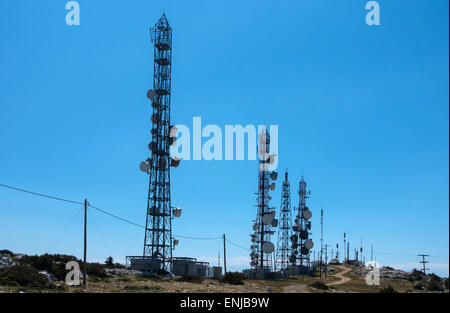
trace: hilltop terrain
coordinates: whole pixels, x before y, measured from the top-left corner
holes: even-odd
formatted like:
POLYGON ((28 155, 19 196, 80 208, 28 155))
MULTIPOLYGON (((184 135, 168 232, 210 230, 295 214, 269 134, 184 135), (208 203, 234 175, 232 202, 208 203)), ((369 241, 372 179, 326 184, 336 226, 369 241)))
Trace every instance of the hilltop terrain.
MULTIPOLYGON (((206 292, 217 293, 268 293, 272 292, 303 293, 337 293, 362 292, 366 293, 393 292, 425 292, 423 284, 424 278, 422 272, 415 270, 407 272, 386 267, 380 268, 380 286, 368 286, 364 280, 368 270, 363 268, 338 265, 329 266, 327 278, 304 276, 297 276, 290 279, 266 280, 250 280, 237 273, 230 273, 221 280, 205 279, 189 276, 174 278, 169 275, 164 275, 149 277, 138 271, 132 271, 119 264, 114 263, 110 257, 105 264, 91 263, 87 265, 88 284, 87 291, 95 293, 116 292, 135 292, 202 293, 206 292)), ((54 255, 30 256, 19 254, 6 250, 0 250, 0 293, 17 292, 63 292, 67 293, 84 292, 84 288, 79 286, 68 286, 65 282, 65 277, 69 271, 65 269, 66 262, 75 261, 83 263, 75 257, 67 255, 54 255)), ((434 274, 429 274, 427 278, 428 292, 448 292, 448 278, 441 278, 434 274)))

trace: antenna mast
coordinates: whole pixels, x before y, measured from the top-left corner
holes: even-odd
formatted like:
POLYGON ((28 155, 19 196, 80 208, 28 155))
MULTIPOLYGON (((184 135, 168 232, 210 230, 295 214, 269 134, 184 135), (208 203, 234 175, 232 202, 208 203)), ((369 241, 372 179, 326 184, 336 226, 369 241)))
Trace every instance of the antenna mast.
POLYGON ((311 222, 309 221, 312 216, 312 213, 306 205, 306 200, 309 196, 311 192, 306 189, 307 183, 302 176, 301 180, 299 184, 299 205, 297 209, 298 211, 293 229, 296 235, 292 237, 293 243, 293 259, 295 258, 299 261, 298 265, 302 266, 309 266, 310 262, 310 251, 314 246, 313 241, 309 239, 311 227, 311 222))
POLYGON ((291 254, 291 247, 289 242, 291 235, 291 211, 290 188, 290 184, 288 178, 288 173, 286 169, 285 178, 282 188, 282 196, 280 214, 280 222, 278 230, 277 255, 276 261, 277 263, 277 270, 285 271, 289 265, 289 258, 291 254))
POLYGON ((172 244, 172 216, 180 217, 181 209, 177 208, 172 213, 170 186, 170 166, 178 167, 180 160, 171 158, 169 147, 175 142, 176 130, 174 135, 170 123, 171 83, 172 51, 172 30, 164 13, 151 31, 151 39, 154 44, 154 59, 153 90, 149 90, 147 96, 152 102, 153 113, 151 117, 152 127, 152 140, 148 146, 152 156, 140 164, 141 171, 149 174, 148 201, 143 254, 144 258, 150 258, 155 269, 171 270, 172 251, 177 242, 172 244))
POLYGON ((259 161, 257 209, 257 216, 253 228, 254 232, 251 236, 252 245, 250 247, 252 251, 250 255, 251 259, 250 264, 254 270, 259 269, 260 271, 273 269, 272 259, 271 254, 275 251, 275 246, 271 241, 271 237, 274 233, 272 228, 278 226, 278 222, 275 218, 275 208, 269 207, 269 202, 271 198, 269 195, 269 190, 275 190, 275 183, 270 181, 275 181, 278 175, 277 172, 269 172, 269 167, 274 161, 275 155, 269 154, 270 150, 270 135, 264 126, 258 135, 258 149, 259 161))

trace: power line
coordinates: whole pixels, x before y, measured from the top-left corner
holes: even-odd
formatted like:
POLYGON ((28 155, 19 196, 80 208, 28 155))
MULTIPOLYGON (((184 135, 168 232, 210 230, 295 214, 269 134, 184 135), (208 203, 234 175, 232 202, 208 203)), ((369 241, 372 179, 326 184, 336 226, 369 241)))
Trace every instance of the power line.
POLYGON ((83 205, 84 203, 67 199, 62 198, 48 195, 31 191, 15 187, 7 185, 1 184, 0 183, 0 187, 8 188, 14 190, 39 196, 43 197, 60 201, 62 201, 75 204, 79 204, 83 205))
POLYGON ((215 240, 222 239, 222 237, 195 237, 183 236, 174 234, 173 236, 178 237, 185 239, 202 240, 215 240))
POLYGON ((146 228, 144 226, 128 220, 113 214, 108 212, 104 210, 94 206, 89 203, 88 206, 98 211, 115 218, 130 224, 141 228, 146 228))
POLYGON ((227 239, 226 240, 227 242, 235 246, 247 251, 251 251, 251 249, 246 248, 239 245, 227 239))

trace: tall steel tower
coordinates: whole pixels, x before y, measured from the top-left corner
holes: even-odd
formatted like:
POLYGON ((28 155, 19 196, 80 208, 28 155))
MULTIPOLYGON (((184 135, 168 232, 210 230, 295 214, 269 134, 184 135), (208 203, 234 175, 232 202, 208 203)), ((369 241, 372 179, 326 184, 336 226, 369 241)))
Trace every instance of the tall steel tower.
POLYGON ((275 219, 275 208, 269 207, 269 202, 271 198, 269 195, 269 190, 275 190, 275 182, 270 182, 277 179, 277 172, 269 172, 269 167, 274 161, 274 155, 270 155, 270 137, 268 131, 265 129, 258 134, 258 147, 259 161, 257 209, 257 216, 252 227, 254 231, 251 235, 252 240, 251 251, 251 265, 253 269, 268 270, 273 270, 272 256, 276 246, 271 242, 271 237, 274 233, 273 227, 278 227, 278 220, 275 219))
POLYGON ((172 248, 172 214, 178 217, 181 211, 172 211, 171 204, 170 181, 170 166, 178 167, 179 161, 170 157, 170 146, 176 141, 170 123, 171 81, 172 53, 172 30, 164 13, 151 31, 151 38, 154 45, 154 61, 153 90, 149 90, 147 96, 152 102, 153 113, 151 117, 152 127, 152 140, 148 146, 152 157, 141 163, 141 171, 149 173, 149 181, 147 211, 143 256, 154 260, 156 267, 169 271, 171 270, 172 248))
POLYGON ((282 190, 282 196, 280 214, 280 222, 278 230, 277 253, 276 259, 277 263, 276 269, 282 271, 287 269, 290 263, 289 260, 291 253, 290 239, 291 235, 291 226, 292 222, 291 217, 291 209, 290 188, 290 184, 288 180, 288 172, 286 171, 285 175, 285 179, 283 183, 282 190))
POLYGON ((293 237, 293 246, 296 251, 293 252, 299 262, 299 266, 309 266, 310 256, 310 250, 314 247, 313 241, 309 238, 311 234, 310 232, 311 228, 311 222, 309 221, 312 216, 312 213, 306 205, 306 200, 312 192, 306 190, 307 185, 302 175, 299 185, 299 205, 297 209, 297 215, 295 219, 295 224, 293 227, 295 234, 293 237))

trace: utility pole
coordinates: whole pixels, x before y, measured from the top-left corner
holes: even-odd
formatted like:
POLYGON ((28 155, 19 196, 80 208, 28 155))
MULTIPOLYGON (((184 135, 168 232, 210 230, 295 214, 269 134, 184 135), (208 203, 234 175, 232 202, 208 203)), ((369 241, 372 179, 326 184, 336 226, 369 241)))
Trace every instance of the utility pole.
POLYGON ((85 290, 87 287, 87 209, 88 203, 87 199, 85 199, 84 204, 84 264, 83 279, 83 283, 85 290))
POLYGON ((322 274, 323 260, 322 256, 323 252, 323 207, 321 210, 321 239, 320 258, 320 278, 322 278, 322 274))
POLYGON ((225 234, 223 234, 223 238, 224 252, 224 274, 228 273, 227 272, 226 265, 226 239, 225 234))
POLYGON ((427 257, 430 255, 421 254, 417 256, 419 256, 422 257, 422 261, 418 262, 423 264, 424 279, 424 283, 425 291, 427 290, 427 286, 426 273, 426 263, 429 263, 429 261, 427 261, 426 262, 425 257, 427 257))

